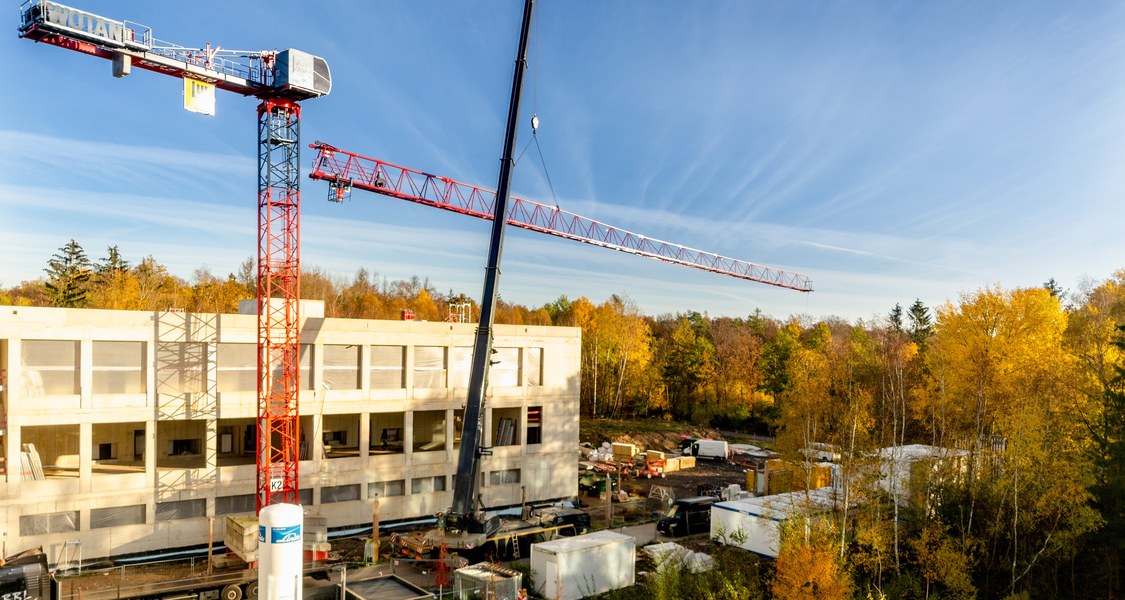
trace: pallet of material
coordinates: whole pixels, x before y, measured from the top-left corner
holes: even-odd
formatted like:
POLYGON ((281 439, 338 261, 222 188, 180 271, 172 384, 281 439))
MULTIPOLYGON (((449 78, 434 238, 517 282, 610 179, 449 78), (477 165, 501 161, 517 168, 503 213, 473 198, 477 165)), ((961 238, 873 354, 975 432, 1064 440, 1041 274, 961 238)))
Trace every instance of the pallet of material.
POLYGON ((680 463, 681 459, 678 457, 665 458, 664 473, 669 473, 681 470, 680 469, 680 463))
POLYGON ((254 517, 245 517, 227 516, 224 538, 224 543, 229 550, 241 558, 244 562, 251 563, 258 560, 258 519, 254 517))
POLYGON ((667 457, 664 452, 653 450, 648 450, 646 453, 648 461, 665 460, 667 457))
POLYGON ((688 469, 695 468, 696 464, 696 457, 692 456, 684 456, 680 457, 679 466, 680 470, 684 470, 688 469))
POLYGON ((630 461, 634 455, 638 454, 638 450, 635 444, 627 443, 615 443, 612 444, 612 449, 615 460, 622 461, 630 461))

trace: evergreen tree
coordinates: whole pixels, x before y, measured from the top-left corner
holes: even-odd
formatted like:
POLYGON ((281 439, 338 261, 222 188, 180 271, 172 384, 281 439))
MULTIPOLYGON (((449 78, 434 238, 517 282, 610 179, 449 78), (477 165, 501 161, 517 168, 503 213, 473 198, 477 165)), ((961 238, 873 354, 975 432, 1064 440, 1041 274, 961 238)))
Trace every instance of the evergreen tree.
POLYGON ((1043 284, 1043 288, 1049 291, 1051 295, 1056 298, 1061 302, 1064 300, 1065 292, 1053 277, 1043 284))
POLYGON ((58 307, 78 307, 84 305, 92 266, 83 249, 75 240, 71 239, 67 244, 60 248, 48 263, 48 268, 43 270, 49 275, 46 287, 50 295, 52 305, 58 307))
POLYGON ((129 270, 130 266, 128 262, 122 259, 119 249, 117 245, 107 247, 107 256, 100 261, 95 267, 97 274, 103 277, 129 270))
POLYGON ((891 310, 889 318, 891 325, 895 331, 900 332, 903 330, 903 309, 900 303, 896 303, 895 307, 891 310))
POLYGON ((911 326, 910 335, 912 341, 919 346, 924 346, 926 339, 931 335, 933 328, 932 318, 928 309, 919 298, 909 307, 908 314, 911 326))

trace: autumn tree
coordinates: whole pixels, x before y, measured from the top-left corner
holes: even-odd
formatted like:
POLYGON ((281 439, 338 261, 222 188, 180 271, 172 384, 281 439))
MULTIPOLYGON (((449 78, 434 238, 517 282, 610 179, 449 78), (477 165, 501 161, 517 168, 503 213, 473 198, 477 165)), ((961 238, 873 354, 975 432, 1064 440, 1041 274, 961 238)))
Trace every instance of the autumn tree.
MULTIPOLYGON (((703 387, 714 378, 714 347, 704 332, 703 317, 697 313, 679 318, 672 334, 662 342, 662 347, 660 352, 662 375, 669 406, 674 417, 683 420, 692 419, 695 408, 703 404, 703 387)), ((708 414, 694 416, 695 420, 707 420, 708 414)))
POLYGON ((48 276, 46 287, 49 293, 52 306, 69 308, 84 306, 92 272, 92 265, 81 246, 72 238, 48 261, 48 267, 44 270, 48 276))
POLYGON ((765 410, 772 405, 772 398, 759 390, 760 378, 759 362, 763 341, 743 319, 727 318, 712 319, 709 329, 711 342, 715 349, 714 359, 715 363, 713 388, 715 417, 711 419, 712 424, 735 428, 756 423, 765 424, 765 410))
POLYGON ((1122 579, 1122 565, 1125 560, 1125 436, 1125 380, 1122 373, 1125 357, 1121 327, 1125 320, 1125 271, 1118 271, 1112 278, 1073 297, 1075 305, 1069 316, 1065 340, 1067 347, 1077 361, 1073 382, 1086 401, 1085 408, 1076 414, 1082 420, 1090 438, 1089 449, 1094 469, 1094 484, 1091 489, 1105 524, 1090 540, 1086 552, 1088 560, 1078 562, 1084 567, 1075 576, 1075 585, 1094 595, 1103 590, 1109 595, 1120 595, 1125 591, 1122 579))
POLYGON ((775 575, 772 585, 773 598, 780 600, 844 600, 852 597, 852 583, 851 578, 836 549, 834 528, 831 523, 815 514, 807 507, 793 507, 790 517, 782 525, 775 575))
POLYGON ((1025 590, 1071 554, 1077 539, 1097 525, 1087 489, 1090 471, 1083 437, 1078 394, 1066 383, 1072 364, 1061 343, 1067 320, 1057 299, 1041 288, 1007 292, 995 287, 964 295, 958 305, 948 304, 939 311, 933 343, 944 390, 947 427, 953 430, 952 440, 968 450, 966 479, 938 515, 960 541, 960 549, 981 548, 975 585, 988 595, 1014 594, 1025 590))

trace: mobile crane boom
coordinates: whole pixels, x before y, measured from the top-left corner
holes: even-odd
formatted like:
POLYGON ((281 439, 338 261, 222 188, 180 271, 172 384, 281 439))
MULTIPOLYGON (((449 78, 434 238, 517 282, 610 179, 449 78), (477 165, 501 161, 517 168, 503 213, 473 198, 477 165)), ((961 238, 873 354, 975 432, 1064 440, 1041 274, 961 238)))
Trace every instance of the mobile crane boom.
MULTIPOLYGON (((341 203, 355 188, 492 221, 491 238, 467 400, 451 510, 444 522, 454 535, 453 547, 470 548, 493 533, 498 521, 486 513, 473 511, 480 457, 486 452, 481 446, 482 415, 491 347, 491 339, 505 224, 612 249, 780 287, 806 292, 812 291, 810 280, 805 276, 726 257, 643 236, 559 209, 509 195, 524 68, 534 0, 526 0, 510 103, 497 192, 353 153, 319 141, 309 146, 317 152, 309 178, 327 181, 330 187, 329 199, 341 203)), ((418 540, 428 540, 434 546, 451 541, 441 525, 438 532, 418 536, 418 540)))

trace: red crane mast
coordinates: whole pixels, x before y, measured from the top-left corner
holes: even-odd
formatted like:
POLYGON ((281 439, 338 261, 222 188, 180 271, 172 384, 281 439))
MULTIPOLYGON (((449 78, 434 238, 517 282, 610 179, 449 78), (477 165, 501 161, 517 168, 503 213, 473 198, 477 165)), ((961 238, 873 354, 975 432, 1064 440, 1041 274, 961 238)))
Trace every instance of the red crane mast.
POLYGON ((20 37, 114 61, 113 76, 125 77, 134 66, 185 80, 185 97, 193 92, 208 96, 216 88, 262 99, 258 107, 258 248, 257 259, 258 339, 257 510, 276 502, 298 503, 299 422, 298 405, 299 376, 300 218, 300 101, 329 94, 332 80, 325 60, 294 49, 279 51, 229 51, 217 47, 189 48, 155 39, 149 27, 128 21, 118 21, 47 0, 28 0, 21 5, 20 37))
MULTIPOLYGON (((687 247, 638 234, 551 206, 513 196, 507 212, 507 223, 513 226, 606 248, 743 279, 803 292, 812 292, 811 281, 807 276, 687 247)), ((316 151, 309 178, 328 181, 330 188, 329 200, 339 202, 350 196, 351 189, 355 188, 487 220, 492 220, 496 195, 494 191, 340 149, 318 140, 309 146, 316 151)))

